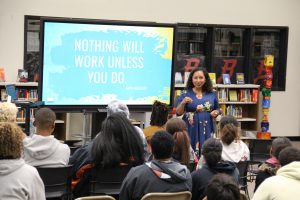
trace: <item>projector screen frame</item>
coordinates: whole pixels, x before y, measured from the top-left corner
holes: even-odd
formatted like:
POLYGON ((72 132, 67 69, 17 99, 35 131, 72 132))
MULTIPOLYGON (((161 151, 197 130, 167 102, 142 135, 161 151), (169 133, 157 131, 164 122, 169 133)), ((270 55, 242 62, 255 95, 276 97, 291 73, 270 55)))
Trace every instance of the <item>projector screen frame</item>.
MULTIPOLYGON (((171 73, 170 92, 169 96, 170 98, 170 102, 168 106, 171 108, 173 107, 174 99, 174 73, 176 54, 176 36, 177 30, 176 32, 177 25, 170 23, 160 23, 140 21, 132 21, 110 20, 102 20, 90 19, 72 18, 50 17, 41 17, 40 36, 40 52, 39 59, 40 63, 39 72, 39 85, 38 87, 39 101, 43 101, 42 97, 43 91, 43 82, 44 60, 44 23, 48 22, 71 23, 90 24, 111 25, 130 26, 157 27, 168 27, 173 28, 173 39, 172 56, 171 73)), ((90 105, 50 105, 44 104, 44 106, 49 107, 54 110, 58 111, 75 112, 102 112, 106 110, 107 104, 103 104, 99 105, 100 104, 90 105)), ((148 104, 140 105, 128 105, 130 111, 151 111, 152 105, 148 104)), ((155 78, 154 76, 149 78, 155 78)))

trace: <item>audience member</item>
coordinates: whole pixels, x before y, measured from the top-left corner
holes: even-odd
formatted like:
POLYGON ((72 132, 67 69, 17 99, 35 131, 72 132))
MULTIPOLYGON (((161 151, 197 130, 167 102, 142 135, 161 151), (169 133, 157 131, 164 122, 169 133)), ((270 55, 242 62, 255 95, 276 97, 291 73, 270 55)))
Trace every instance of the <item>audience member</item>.
POLYGON ((237 163, 240 161, 245 161, 250 159, 250 152, 248 146, 241 140, 240 139, 240 129, 239 124, 235 117, 234 117, 230 115, 226 115, 221 118, 220 123, 220 128, 221 142, 223 147, 222 154, 222 159, 225 160, 237 163))
MULTIPOLYGON (((94 139, 91 142, 83 146, 76 150, 72 156, 70 157, 69 164, 73 165, 73 175, 82 167, 87 164, 92 162, 91 154, 90 154, 94 139)), ((129 120, 130 113, 128 108, 127 105, 123 103, 118 100, 113 100, 108 104, 107 109, 107 116, 109 116, 113 114, 114 113, 123 113, 129 120)), ((141 138, 143 143, 144 151, 144 157, 147 158, 149 157, 148 146, 148 145, 142 130, 138 127, 134 125, 134 129, 137 131, 141 138)))
POLYGON ((279 137, 279 138, 274 139, 271 146, 270 153, 271 158, 267 160, 262 164, 259 167, 259 171, 256 177, 255 183, 255 187, 254 192, 262 182, 269 177, 276 175, 277 170, 280 168, 280 164, 278 158, 279 154, 283 149, 292 145, 291 141, 287 138, 283 137, 279 137))
POLYGON ((73 184, 74 188, 73 194, 77 197, 80 196, 85 196, 89 194, 89 177, 90 169, 93 167, 101 169, 102 168, 113 168, 117 170, 121 166, 127 165, 134 166, 140 165, 144 163, 143 147, 141 138, 134 127, 131 123, 122 112, 117 112, 108 116, 102 123, 101 130, 99 134, 94 138, 91 149, 91 162, 81 167, 77 174, 77 180, 74 180, 73 184))
POLYGON ((172 118, 167 121, 166 126, 166 131, 172 135, 175 141, 175 145, 173 154, 172 155, 173 159, 174 159, 187 166, 190 166, 190 163, 194 163, 195 162, 194 158, 196 157, 192 148, 190 144, 189 138, 187 134, 187 130, 186 123, 180 118, 172 118))
POLYGON ((203 199, 206 195, 206 189, 209 182, 214 175, 218 173, 225 173, 229 175, 234 177, 234 178, 238 183, 239 174, 238 170, 235 165, 235 164, 229 161, 221 161, 222 149, 222 145, 220 141, 216 139, 212 138, 210 138, 204 142, 202 149, 202 153, 204 161, 202 168, 197 170, 192 173, 193 188, 192 193, 192 200, 196 200, 203 199))
POLYGON ((150 141, 150 146, 154 159, 146 164, 136 167, 132 168, 124 180, 121 189, 120 195, 120 199, 133 200, 140 200, 145 194, 153 192, 168 192, 191 191, 192 183, 190 173, 186 166, 180 164, 172 160, 171 156, 173 152, 174 146, 174 140, 170 134, 165 131, 157 131, 153 136, 150 141))
POLYGON ((266 179, 257 189, 253 196, 252 200, 270 200, 277 199, 284 200, 297 199, 300 195, 300 150, 296 148, 292 147, 285 147, 279 154, 278 158, 281 165, 281 168, 277 171, 276 175, 266 179))
POLYGON ((33 166, 46 167, 53 167, 66 166, 68 163, 70 155, 70 151, 69 147, 65 144, 63 144, 52 135, 51 134, 53 133, 55 126, 56 115, 51 109, 47 108, 41 108, 36 111, 35 118, 33 124, 36 128, 36 133, 30 137, 26 137, 23 141, 24 149, 24 159, 26 163, 33 166))
POLYGON ((17 112, 18 114, 18 109, 15 104, 7 102, 1 102, 0 105, 0 122, 16 122, 17 112))
POLYGON ((41 200, 45 199, 45 195, 44 184, 35 168, 25 163, 21 156, 23 147, 22 146, 23 133, 20 127, 13 123, 4 122, 0 122, 0 199, 11 200, 16 199, 37 200, 41 200))
POLYGON ((165 130, 165 125, 168 119, 168 115, 169 111, 167 104, 161 102, 156 100, 153 104, 152 107, 152 111, 150 121, 150 126, 146 127, 144 130, 144 134, 148 143, 155 132, 162 130, 165 130))
POLYGON ((240 190, 238 185, 232 177, 226 174, 220 173, 215 175, 214 175, 207 187, 207 195, 205 199, 203 200, 237 200, 248 199, 243 195, 241 195, 240 190), (243 198, 240 197, 243 196, 243 198))
MULTIPOLYGON (((110 115, 117 112, 124 113, 127 118, 130 119, 130 113, 128 108, 127 105, 122 102, 118 100, 114 100, 110 102, 107 107, 107 116, 111 116, 110 115)), ((136 126, 134 126, 134 127, 140 136, 142 140, 144 148, 145 153, 145 157, 149 156, 148 155, 148 145, 144 134, 142 129, 140 127, 136 126)))

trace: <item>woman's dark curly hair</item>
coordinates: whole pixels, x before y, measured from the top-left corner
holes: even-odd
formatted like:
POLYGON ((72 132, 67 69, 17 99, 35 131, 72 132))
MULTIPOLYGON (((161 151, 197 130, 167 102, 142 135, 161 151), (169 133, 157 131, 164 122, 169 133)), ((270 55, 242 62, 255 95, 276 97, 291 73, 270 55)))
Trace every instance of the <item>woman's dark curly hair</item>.
POLYGON ((203 92, 208 93, 212 92, 213 90, 213 88, 211 80, 208 73, 206 69, 202 67, 200 67, 196 69, 191 72, 188 78, 186 86, 186 90, 190 90, 194 88, 194 85, 192 81, 194 73, 198 71, 202 71, 205 77, 205 81, 206 80, 202 88, 203 92))

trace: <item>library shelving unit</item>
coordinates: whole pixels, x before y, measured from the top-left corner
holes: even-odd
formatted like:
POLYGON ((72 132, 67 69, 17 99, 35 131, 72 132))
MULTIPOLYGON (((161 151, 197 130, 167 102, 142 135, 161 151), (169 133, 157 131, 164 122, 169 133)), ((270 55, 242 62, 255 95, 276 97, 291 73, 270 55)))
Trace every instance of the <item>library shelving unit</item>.
MULTIPOLYGON (((218 98, 219 103, 222 110, 222 115, 232 115, 236 117, 240 124, 242 131, 257 131, 259 127, 258 116, 259 112, 259 90, 260 86, 253 84, 245 84, 241 85, 235 84, 226 85, 222 84, 216 84, 215 88, 217 92, 218 98)), ((217 122, 219 121, 217 118, 217 122)))
MULTIPOLYGON (((33 119, 32 120, 33 113, 35 108, 30 108, 29 102, 36 102, 38 99, 38 83, 36 82, 0 82, 1 100, 1 101, 5 101, 7 100, 6 89, 5 85, 11 85, 11 84, 15 85, 18 101, 16 104, 19 109, 19 111, 17 117, 17 124, 18 124, 25 129, 23 130, 28 134, 29 134, 30 128, 30 123, 33 119), (23 103, 21 102, 24 101, 23 103)), ((66 132, 65 123, 65 113, 56 113, 57 117, 57 119, 55 122, 56 126, 55 127, 54 135, 57 139, 64 140, 65 138, 65 130, 66 132)))
MULTIPOLYGON (((255 84, 245 84, 241 85, 235 84, 226 85, 222 84, 216 84, 214 87, 217 93, 220 106, 222 110, 222 115, 227 115, 229 114, 235 116, 240 123, 241 129, 244 131, 257 131, 259 128, 258 116, 259 112, 259 90, 260 86, 255 84)), ((180 94, 180 93, 184 91, 184 84, 176 84, 175 87, 175 102, 176 104, 176 99, 180 94)), ((216 119, 217 123, 219 122, 219 118, 216 119)), ((218 130, 217 135, 218 137, 218 130)))

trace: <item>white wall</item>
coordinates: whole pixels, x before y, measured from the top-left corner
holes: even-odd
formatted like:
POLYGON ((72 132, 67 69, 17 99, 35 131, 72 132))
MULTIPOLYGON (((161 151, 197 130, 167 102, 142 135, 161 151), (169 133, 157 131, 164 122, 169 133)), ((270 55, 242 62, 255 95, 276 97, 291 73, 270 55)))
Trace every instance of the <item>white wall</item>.
POLYGON ((235 0, 212 0, 208 1, 200 0, 187 0, 183 1, 173 0, 151 0, 147 1, 139 0, 0 0, 0 66, 5 67, 7 81, 16 81, 17 68, 23 68, 24 15, 33 15, 103 19, 124 20, 149 21, 162 22, 184 22, 197 23, 220 24, 259 25, 289 26, 289 43, 288 50, 287 71, 286 92, 273 92, 270 115, 270 129, 273 136, 300 136, 300 110, 299 106, 300 98, 299 77, 300 71, 298 54, 300 43, 300 1, 296 0, 253 0, 249 1, 235 0))

